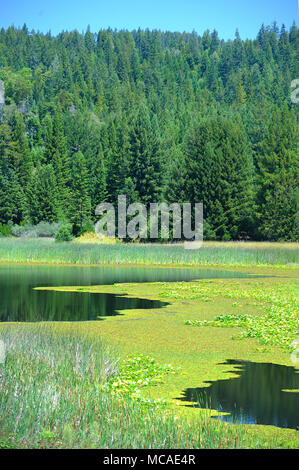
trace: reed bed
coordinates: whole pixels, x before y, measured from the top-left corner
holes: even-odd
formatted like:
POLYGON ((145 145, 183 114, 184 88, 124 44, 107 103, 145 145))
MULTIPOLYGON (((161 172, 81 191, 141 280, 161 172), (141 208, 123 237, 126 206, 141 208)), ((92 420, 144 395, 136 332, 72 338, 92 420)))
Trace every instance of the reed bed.
POLYGON ((219 265, 236 266, 297 266, 299 258, 299 243, 285 243, 209 242, 204 242, 203 247, 196 250, 185 249, 182 244, 175 245, 141 244, 127 244, 123 243, 114 245, 80 243, 56 243, 51 240, 29 240, 6 238, 0 238, 0 262, 34 263, 69 264, 96 265, 101 264, 136 264, 159 265, 188 265, 197 266, 204 265, 215 266, 219 265))

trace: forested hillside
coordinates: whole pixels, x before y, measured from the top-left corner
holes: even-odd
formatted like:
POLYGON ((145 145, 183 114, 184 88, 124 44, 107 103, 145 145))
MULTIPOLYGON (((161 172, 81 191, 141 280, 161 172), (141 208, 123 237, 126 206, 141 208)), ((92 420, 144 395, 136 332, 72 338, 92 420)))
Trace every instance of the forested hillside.
POLYGON ((118 194, 127 194, 127 202, 200 202, 204 203, 205 237, 213 239, 299 240, 298 189, 298 105, 291 102, 291 81, 299 77, 299 35, 295 24, 289 31, 274 24, 270 27, 262 26, 255 40, 241 40, 238 31, 232 41, 221 41, 216 31, 207 31, 201 36, 196 33, 178 33, 154 31, 125 31, 101 30, 97 33, 63 32, 57 36, 12 27, 0 30, 0 79, 4 83, 5 103, 0 105, 0 224, 70 221, 76 235, 87 221, 95 219, 94 211, 97 204, 105 201, 116 203, 118 194))

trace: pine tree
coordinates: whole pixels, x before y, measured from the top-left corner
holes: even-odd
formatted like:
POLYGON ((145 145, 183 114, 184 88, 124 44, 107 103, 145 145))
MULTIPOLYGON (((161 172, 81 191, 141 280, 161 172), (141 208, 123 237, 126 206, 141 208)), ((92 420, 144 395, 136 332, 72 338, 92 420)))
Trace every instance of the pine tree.
POLYGON ((53 130, 51 142, 52 156, 50 162, 53 166, 55 173, 57 184, 58 197, 60 208, 59 208, 62 213, 68 214, 68 211, 70 199, 70 164, 66 139, 64 132, 64 127, 62 111, 60 106, 58 105, 55 110, 53 122, 53 130))
POLYGON ((14 133, 13 138, 16 143, 16 151, 19 156, 17 163, 15 168, 20 182, 24 188, 28 187, 30 185, 33 169, 33 165, 31 153, 29 148, 27 136, 22 113, 18 113, 14 118, 14 133))
POLYGON ((69 211, 70 219, 73 224, 73 230, 75 235, 79 233, 83 226, 84 222, 90 218, 91 203, 90 198, 88 187, 88 176, 85 159, 83 154, 80 151, 73 155, 72 164, 72 172, 71 205, 69 211))
POLYGON ((59 208, 57 188, 57 184, 53 165, 49 164, 40 166, 34 176, 33 181, 31 195, 32 193, 31 208, 30 215, 33 223, 37 223, 41 221, 54 222, 62 218, 62 214, 60 213, 59 208))
POLYGON ((227 236, 235 238, 238 233, 249 234, 251 229, 250 206, 252 199, 252 175, 253 169, 250 154, 240 119, 236 123, 231 119, 218 116, 201 119, 192 123, 186 142, 184 150, 186 165, 186 196, 191 203, 203 203, 205 219, 219 237, 227 236))
POLYGON ((9 168, 6 168, 0 165, 0 223, 6 224, 10 221, 18 224, 28 218, 28 211, 27 200, 22 187, 19 182, 15 171, 9 168))
POLYGON ((108 194, 107 189, 107 171, 105 163, 104 155, 101 147, 94 162, 95 163, 95 167, 93 171, 93 175, 91 185, 91 211, 92 217, 95 213, 95 210, 97 205, 107 201, 108 194))
POLYGON ((122 194, 124 185, 125 177, 125 162, 124 162, 122 149, 118 142, 117 135, 116 127, 114 122, 111 122, 107 130, 108 134, 109 143, 106 160, 107 160, 107 189, 109 202, 116 205, 118 195, 122 194))
POLYGON ((299 166, 299 136, 295 116, 293 111, 289 111, 286 104, 282 109, 276 108, 273 113, 270 119, 262 146, 262 154, 258 160, 260 185, 257 197, 258 205, 259 209, 258 214, 260 236, 264 239, 277 240, 299 240, 299 235, 297 222, 299 206, 298 196, 299 174, 298 170, 299 166))
POLYGON ((138 195, 139 201, 147 204, 151 202, 159 202, 161 197, 163 180, 162 175, 162 158, 160 154, 160 138, 158 124, 156 115, 150 116, 149 111, 143 102, 139 108, 136 117, 133 122, 130 134, 130 176, 133 182, 138 195))

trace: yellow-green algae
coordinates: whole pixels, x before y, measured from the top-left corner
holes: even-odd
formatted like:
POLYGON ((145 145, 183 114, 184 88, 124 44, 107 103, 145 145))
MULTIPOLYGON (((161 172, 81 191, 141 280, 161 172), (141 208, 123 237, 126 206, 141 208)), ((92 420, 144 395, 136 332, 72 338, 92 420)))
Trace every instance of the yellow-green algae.
MULTIPOLYGON (((183 283, 173 282, 166 283, 120 284, 100 286, 46 288, 51 290, 64 291, 120 294, 136 297, 168 301, 169 305, 160 309, 120 311, 123 315, 115 317, 107 317, 105 321, 55 324, 56 331, 63 331, 67 325, 78 332, 92 336, 100 335, 111 343, 117 345, 123 357, 133 353, 148 354, 162 364, 169 364, 180 369, 177 373, 165 378, 165 383, 155 387, 148 387, 145 392, 151 397, 169 401, 169 406, 174 406, 178 413, 193 419, 207 411, 183 406, 189 403, 178 401, 184 389, 189 388, 206 386, 206 382, 234 376, 232 365, 219 365, 227 359, 235 359, 274 363, 285 365, 293 365, 289 351, 278 345, 260 344, 257 338, 246 338, 242 339, 238 337, 242 328, 224 328, 214 327, 194 328, 184 324, 185 320, 213 320, 216 315, 237 313, 258 316, 264 315, 264 301, 254 291, 277 292, 278 297, 283 292, 295 296, 299 276, 297 271, 290 271, 256 267, 254 268, 237 268, 241 271, 268 276, 258 279, 219 279, 192 281, 185 283, 185 296, 182 287, 183 283), (203 291, 202 286, 207 286, 207 295, 195 296, 197 290, 203 291), (241 300, 240 292, 246 293, 241 300)), ((272 426, 242 425, 250 433, 267 447, 299 447, 299 436, 297 430, 283 429, 272 426)), ((220 414, 215 411, 211 414, 220 414)))

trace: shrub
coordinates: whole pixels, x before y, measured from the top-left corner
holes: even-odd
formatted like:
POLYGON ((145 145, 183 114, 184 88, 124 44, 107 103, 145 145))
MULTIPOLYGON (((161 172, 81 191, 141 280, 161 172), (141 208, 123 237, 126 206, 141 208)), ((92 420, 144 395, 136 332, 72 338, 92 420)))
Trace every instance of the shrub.
POLYGON ((5 225, 0 223, 0 237, 7 237, 11 235, 11 225, 5 225))
POLYGON ((13 225, 12 229, 11 230, 13 236, 18 237, 23 237, 27 235, 27 227, 17 225, 13 225))
POLYGON ((55 241, 58 242, 62 242, 66 241, 67 242, 72 240, 73 238, 72 230, 73 228, 72 224, 63 224, 65 225, 61 225, 55 234, 55 241))
POLYGON ((206 221, 204 221, 203 226, 203 237, 205 241, 208 240, 216 240, 217 238, 217 236, 213 229, 211 228, 210 224, 206 221))
POLYGON ((51 223, 42 221, 35 225, 30 224, 22 225, 12 225, 11 232, 13 236, 21 238, 26 238, 53 237, 60 227, 62 223, 51 223))
POLYGON ((80 236, 86 233, 93 233, 95 232, 95 228, 93 223, 90 221, 86 221, 82 226, 78 234, 78 236, 80 236))
POLYGON ((42 221, 35 226, 36 232, 38 237, 54 237, 56 233, 62 224, 58 222, 56 224, 55 222, 51 223, 42 221))
POLYGON ((231 239, 231 237, 229 233, 227 232, 225 232, 222 237, 222 240, 225 241, 230 241, 231 239))

